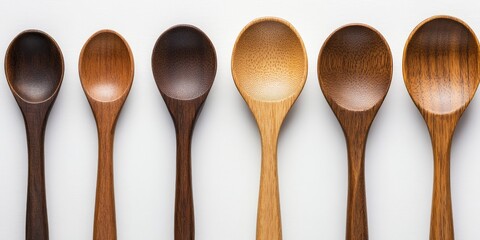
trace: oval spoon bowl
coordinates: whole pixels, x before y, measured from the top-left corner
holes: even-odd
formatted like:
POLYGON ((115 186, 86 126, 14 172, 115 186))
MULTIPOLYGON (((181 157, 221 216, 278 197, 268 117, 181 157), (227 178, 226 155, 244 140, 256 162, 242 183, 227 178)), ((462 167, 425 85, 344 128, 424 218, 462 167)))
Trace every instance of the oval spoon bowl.
POLYGON ((237 39, 235 45, 232 55, 231 65, 233 78, 238 89, 244 98, 252 99, 260 101, 280 101, 300 93, 305 83, 308 69, 307 54, 302 40, 295 28, 285 20, 277 18, 260 18, 251 22, 242 30, 237 39))
POLYGON ((420 110, 436 114, 447 114, 461 109, 465 109, 475 93, 479 83, 478 54, 478 41, 472 29, 461 20, 447 16, 438 16, 424 21, 413 30, 407 42, 404 50, 403 67, 403 73, 405 84, 412 99, 420 110), (418 64, 420 62, 424 63, 422 65, 418 64), (443 73, 439 70, 445 70, 443 73))
POLYGON ((393 72, 393 61, 390 49, 385 39, 378 31, 367 25, 361 24, 351 24, 336 30, 325 42, 319 55, 317 71, 321 88, 328 102, 336 105, 347 110, 356 111, 362 111, 370 109, 377 105, 382 103, 387 93, 390 86, 393 72))
POLYGON ((38 103, 46 101, 57 93, 61 85, 63 79, 64 65, 63 56, 59 47, 55 41, 47 34, 41 31, 35 30, 28 30, 21 33, 12 41, 7 50, 5 60, 5 72, 8 83, 13 93, 24 101, 31 103, 38 103))
POLYGON ((213 45, 209 38, 199 29, 190 25, 178 25, 169 29, 162 34, 156 42, 152 56, 152 67, 155 80, 159 90, 163 96, 174 99, 183 100, 189 100, 197 98, 207 93, 210 89, 213 83, 216 73, 217 64, 216 59, 216 53, 213 45))
POLYGON ((112 102, 129 93, 133 81, 134 71, 134 63, 132 54, 130 48, 123 37, 117 33, 111 30, 103 30, 96 33, 88 39, 81 51, 79 65, 79 72, 83 89, 87 95, 96 101, 103 102, 112 102), (111 71, 115 69, 119 71, 111 71))

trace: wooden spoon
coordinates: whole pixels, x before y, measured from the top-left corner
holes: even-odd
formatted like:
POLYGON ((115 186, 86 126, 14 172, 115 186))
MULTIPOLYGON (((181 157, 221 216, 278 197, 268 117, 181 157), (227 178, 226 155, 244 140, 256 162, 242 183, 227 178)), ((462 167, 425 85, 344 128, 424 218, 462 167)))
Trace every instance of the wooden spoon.
POLYGON ((134 63, 132 53, 125 39, 116 32, 109 30, 101 30, 90 37, 83 47, 80 55, 79 64, 79 73, 83 89, 89 102, 97 124, 99 149, 96 199, 94 221, 94 240, 109 240, 116 239, 116 228, 114 194, 113 161, 113 146, 115 127, 118 117, 132 85, 134 73, 134 63))
POLYGON ((430 236, 430 240, 454 240, 450 185, 450 151, 452 138, 457 122, 473 97, 478 86, 480 78, 478 65, 479 61, 479 50, 478 41, 472 29, 459 19, 448 16, 435 16, 422 22, 414 29, 406 43, 403 58, 403 73, 405 84, 410 95, 426 122, 431 137, 434 156, 434 181, 430 236))
POLYGON ((233 50, 231 66, 233 78, 237 87, 256 119, 261 136, 262 148, 262 157, 260 187, 257 221, 257 240, 278 240, 282 239, 277 163, 277 142, 280 129, 284 119, 302 90, 306 80, 308 64, 305 48, 301 37, 291 24, 282 19, 270 17, 257 19, 251 22, 242 30, 237 39, 233 50))
POLYGON ((199 29, 190 25, 177 25, 164 32, 157 40, 152 55, 152 64, 153 74, 157 85, 170 113, 175 126, 177 141, 176 193, 175 198, 175 240, 191 240, 195 239, 194 228, 194 213, 191 176, 191 140, 196 120, 206 99, 215 77, 217 64, 215 49, 209 38, 199 29))
POLYGON ((365 186, 364 166, 365 148, 368 132, 373 120, 387 93, 392 79, 392 57, 390 49, 386 41, 378 31, 369 26, 361 24, 352 24, 340 28, 330 35, 324 44, 319 54, 318 63, 318 76, 320 85, 325 97, 341 125, 346 139, 348 151, 348 200, 346 240, 368 240, 368 231, 365 186))
POLYGON ((26 240, 45 240, 49 239, 48 228, 47 207, 45 189, 44 158, 44 138, 48 117, 55 101, 63 79, 64 69, 64 63, 61 51, 54 39, 44 32, 36 30, 28 30, 21 33, 12 41, 7 50, 5 60, 5 70, 7 81, 23 115, 26 129, 28 146, 28 182, 26 228, 26 240))

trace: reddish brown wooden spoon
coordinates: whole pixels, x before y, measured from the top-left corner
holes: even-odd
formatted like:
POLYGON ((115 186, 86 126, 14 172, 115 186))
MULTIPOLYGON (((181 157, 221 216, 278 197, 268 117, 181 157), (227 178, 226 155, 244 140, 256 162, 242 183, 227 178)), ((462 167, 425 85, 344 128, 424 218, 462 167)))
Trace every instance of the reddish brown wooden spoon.
POLYGON ((127 42, 116 32, 109 30, 103 30, 96 33, 88 39, 83 48, 80 55, 79 66, 79 73, 83 89, 89 102, 97 124, 99 148, 96 201, 95 207, 94 224, 94 240, 113 240, 117 239, 115 212, 113 166, 113 146, 115 127, 118 117, 132 85, 134 73, 134 65, 133 56, 127 42))
POLYGON ((431 136, 434 156, 434 181, 430 236, 430 240, 454 240, 450 185, 450 150, 452 137, 457 123, 466 108, 476 92, 480 79, 479 66, 479 50, 478 41, 473 31, 461 20, 447 16, 435 16, 424 21, 415 28, 408 39, 404 50, 403 61, 403 74, 406 87, 411 97, 425 120, 431 136))
POLYGON ((152 56, 152 64, 153 74, 157 85, 170 113, 175 126, 177 138, 177 162, 175 208, 175 240, 191 240, 195 239, 194 228, 194 214, 191 172, 191 140, 195 123, 215 78, 217 62, 214 46, 208 37, 198 28, 188 25, 177 25, 164 32, 158 39, 155 45, 152 56))
POLYGON ((64 67, 63 57, 60 48, 50 36, 43 32, 36 30, 29 30, 21 33, 14 39, 8 48, 5 59, 5 72, 9 86, 22 112, 25 122, 28 146, 28 183, 26 229, 26 240, 45 240, 49 239, 48 230, 48 224, 45 188, 44 159, 44 135, 49 113, 55 101, 63 79, 64 67))
POLYGON ((368 234, 364 168, 365 156, 365 148, 368 132, 373 120, 387 93, 391 82, 393 69, 390 49, 386 41, 381 34, 370 26, 359 24, 343 26, 331 34, 324 44, 320 52, 318 60, 318 76, 321 88, 326 98, 343 129, 347 144, 348 152, 348 174, 349 178, 348 191, 347 225, 346 240, 368 240, 368 234))

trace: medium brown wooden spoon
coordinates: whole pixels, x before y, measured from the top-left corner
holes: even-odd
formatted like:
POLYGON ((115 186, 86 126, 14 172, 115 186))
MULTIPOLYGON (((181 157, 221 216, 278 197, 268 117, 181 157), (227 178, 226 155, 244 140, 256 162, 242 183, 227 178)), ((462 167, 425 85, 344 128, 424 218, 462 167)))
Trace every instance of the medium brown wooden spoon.
POLYGON ((325 97, 341 125, 346 139, 348 151, 348 200, 346 240, 368 240, 368 233, 364 169, 365 155, 365 149, 368 132, 376 114, 382 103, 388 91, 391 82, 393 69, 391 51, 386 41, 378 31, 369 26, 361 24, 352 24, 340 28, 330 35, 320 51, 318 61, 318 76, 320 85, 325 97))
POLYGON ((96 199, 94 221, 94 240, 113 240, 117 238, 116 231, 113 173, 113 147, 115 127, 118 117, 132 85, 134 73, 134 63, 131 51, 127 43, 122 36, 115 32, 110 30, 101 30, 90 37, 83 47, 79 59, 79 73, 83 89, 89 102, 97 124, 99 149, 96 199))
POLYGON ((457 122, 475 94, 480 79, 479 66, 479 50, 478 41, 472 29, 459 19, 448 16, 435 16, 420 23, 412 32, 405 46, 403 58, 403 73, 405 84, 410 95, 426 122, 431 137, 434 157, 434 180, 430 235, 430 240, 454 240, 454 235, 450 186, 450 151, 452 138, 457 122))
POLYGON ((301 37, 291 24, 282 19, 269 17, 257 19, 251 22, 242 30, 237 39, 233 50, 231 66, 233 78, 238 89, 255 117, 261 135, 262 149, 262 157, 260 187, 257 222, 257 240, 281 240, 282 236, 277 165, 277 142, 280 129, 284 119, 302 90, 306 80, 308 64, 305 48, 301 37))
POLYGON ((62 83, 64 71, 64 63, 61 51, 56 42, 46 33, 36 30, 28 30, 21 33, 12 41, 7 50, 5 60, 5 70, 7 81, 24 117, 28 146, 28 182, 26 228, 26 240, 45 240, 49 239, 48 228, 47 207, 45 189, 44 158, 44 136, 48 118, 62 83))
POLYGON ((152 55, 152 64, 153 74, 158 88, 168 108, 175 126, 177 141, 176 188, 175 201, 175 240, 191 240, 195 239, 194 228, 194 213, 191 171, 191 140, 195 123, 214 81, 217 64, 216 53, 212 43, 205 33, 192 25, 177 25, 164 32, 157 40, 152 55))

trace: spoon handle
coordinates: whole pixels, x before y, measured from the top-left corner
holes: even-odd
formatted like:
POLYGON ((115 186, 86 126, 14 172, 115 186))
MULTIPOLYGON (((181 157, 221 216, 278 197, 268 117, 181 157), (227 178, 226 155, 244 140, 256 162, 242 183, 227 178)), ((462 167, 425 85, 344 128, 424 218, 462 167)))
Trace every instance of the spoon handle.
POLYGON ((45 185, 44 162, 44 139, 46 123, 49 110, 38 108, 39 111, 24 111, 24 115, 26 127, 28 146, 28 179, 27 202, 26 231, 26 240, 49 240, 47 210, 45 185))
POLYGON ((117 240, 116 231, 116 219, 115 212, 114 189, 113 162, 113 144, 115 123, 101 124, 104 122, 100 122, 98 130, 99 143, 97 179, 96 197, 94 221, 94 240, 117 240))
POLYGON ((456 119, 451 120, 451 122, 444 118, 439 118, 435 121, 427 121, 432 139, 432 143, 434 159, 434 181, 432 205, 430 236, 430 240, 454 240, 454 235, 453 218, 451 201, 450 180, 450 152, 451 142, 455 126, 456 119))
POLYGON ((282 240, 282 235, 281 218, 279 196, 278 174, 277 167, 277 143, 279 132, 279 127, 275 124, 260 124, 260 128, 262 143, 262 158, 260 184, 259 200, 257 218, 257 227, 256 240, 282 240))
POLYGON ((347 138, 348 156, 348 180, 347 225, 346 240, 368 240, 368 227, 367 214, 366 197, 365 186, 364 161, 367 132, 361 133, 358 130, 356 133, 348 134, 347 138))
POLYGON ((176 122, 177 151, 176 168, 176 182, 175 205, 175 240, 191 240, 195 239, 194 214, 193 196, 192 189, 191 162, 191 140, 193 131, 194 121, 195 121, 194 116, 190 117, 184 116, 185 118, 180 121, 176 122))

